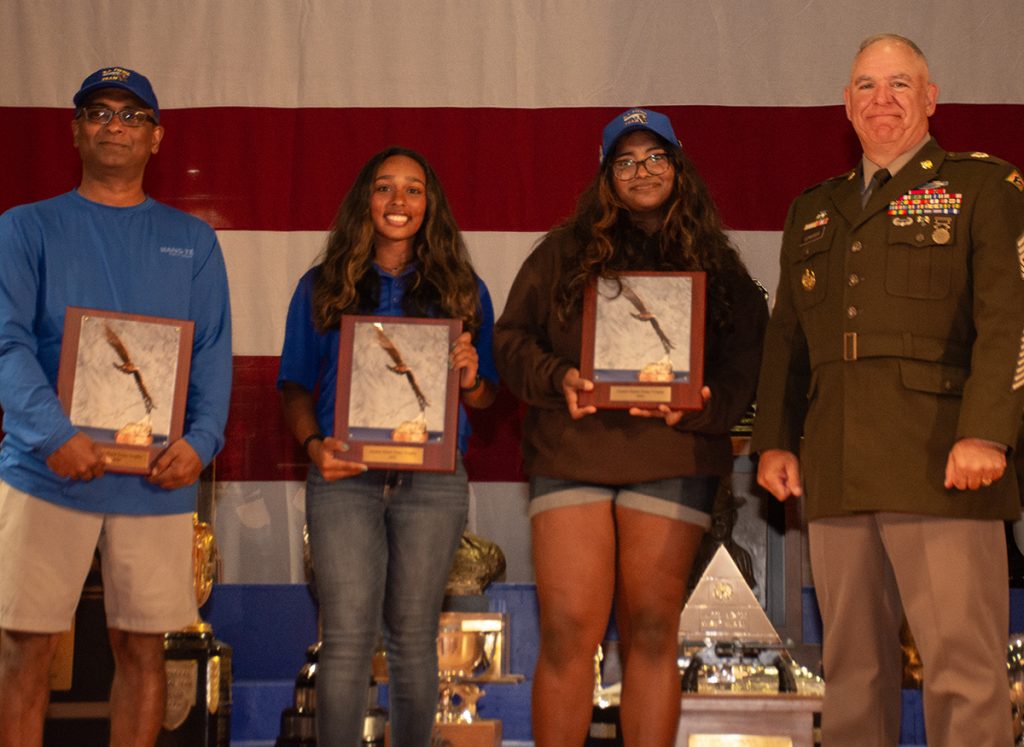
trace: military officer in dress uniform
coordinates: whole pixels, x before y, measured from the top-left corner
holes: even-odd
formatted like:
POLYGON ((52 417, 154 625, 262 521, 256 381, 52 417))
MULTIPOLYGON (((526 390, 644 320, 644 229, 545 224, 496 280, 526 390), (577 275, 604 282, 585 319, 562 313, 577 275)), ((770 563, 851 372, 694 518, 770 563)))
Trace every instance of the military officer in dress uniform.
POLYGON ((858 51, 844 96, 846 110, 865 156, 855 170, 809 189, 792 204, 784 231, 779 286, 764 351, 752 448, 760 454, 758 481, 777 498, 804 497, 813 574, 824 625, 823 663, 826 686, 822 725, 825 746, 898 744, 901 670, 899 627, 905 612, 923 659, 925 720, 929 746, 1006 745, 1012 741, 1005 659, 1008 628, 1007 564, 1003 520, 1020 516, 1017 476, 1007 456, 1017 441, 1024 405, 1024 179, 1010 164, 981 152, 945 152, 927 131, 938 93, 921 50, 909 39, 887 34, 866 39, 858 51))

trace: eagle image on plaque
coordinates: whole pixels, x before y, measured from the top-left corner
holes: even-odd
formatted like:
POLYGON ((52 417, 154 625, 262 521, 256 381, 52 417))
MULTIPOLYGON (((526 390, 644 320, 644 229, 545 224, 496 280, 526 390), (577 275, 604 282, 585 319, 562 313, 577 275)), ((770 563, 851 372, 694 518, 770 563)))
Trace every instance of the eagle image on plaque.
POLYGON ((461 330, 461 323, 456 320, 369 316, 346 316, 342 318, 339 358, 342 363, 339 370, 336 409, 336 435, 349 443, 352 459, 372 465, 401 469, 453 470, 454 466, 458 400, 458 372, 449 368, 450 348, 461 330))
POLYGON ((594 391, 580 393, 581 405, 593 404, 600 408, 656 407, 661 404, 680 409, 699 409, 701 405, 700 391, 703 381, 703 339, 705 274, 697 272, 634 272, 618 274, 615 278, 597 278, 588 287, 585 294, 580 374, 594 383, 594 391))
POLYGON ((94 440, 109 459, 108 470, 145 474, 156 455, 182 434, 194 326, 191 321, 72 307, 67 307, 58 380, 58 395, 73 425, 94 440))

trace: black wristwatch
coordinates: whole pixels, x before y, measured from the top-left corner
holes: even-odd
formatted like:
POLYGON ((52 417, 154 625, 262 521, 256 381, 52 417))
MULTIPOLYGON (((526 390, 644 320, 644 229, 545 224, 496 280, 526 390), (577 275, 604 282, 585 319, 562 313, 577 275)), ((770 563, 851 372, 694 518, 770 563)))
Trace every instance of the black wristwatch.
POLYGON ((315 440, 324 440, 324 436, 319 432, 315 432, 307 437, 302 444, 302 448, 304 452, 308 451, 309 445, 315 440))
POLYGON ((470 393, 475 391, 481 387, 483 383, 481 376, 477 374, 474 381, 472 385, 468 387, 460 387, 460 391, 465 394, 470 393))

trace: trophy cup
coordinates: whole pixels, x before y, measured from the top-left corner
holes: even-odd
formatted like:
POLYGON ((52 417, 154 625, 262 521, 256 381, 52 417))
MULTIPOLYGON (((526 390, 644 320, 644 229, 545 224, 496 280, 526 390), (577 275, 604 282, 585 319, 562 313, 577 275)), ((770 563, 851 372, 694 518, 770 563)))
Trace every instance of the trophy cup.
MULTIPOLYGON (((202 607, 210 597, 217 571, 218 558, 212 526, 209 522, 200 520, 198 513, 193 515, 193 583, 198 607, 202 607)), ((188 630, 209 632, 213 629, 209 624, 199 619, 188 630)))
MULTIPOLYGON (((463 536, 449 572, 444 609, 439 618, 436 646, 439 679, 438 700, 432 744, 459 745, 477 747, 501 747, 501 720, 479 717, 477 705, 484 692, 478 683, 516 684, 523 680, 523 676, 507 672, 510 658, 507 613, 489 612, 487 599, 483 593, 488 584, 503 574, 505 567, 504 555, 494 543, 466 532, 463 536)), ((387 681, 387 655, 380 646, 373 659, 373 680, 379 684, 387 681)), ((391 745, 390 723, 385 727, 384 746, 391 745)), ((375 714, 367 711, 368 719, 375 714)))
POLYGON ((468 628, 452 613, 443 613, 437 640, 438 666, 440 678, 439 705, 435 720, 439 723, 451 724, 455 723, 468 724, 478 720, 477 703, 485 693, 477 684, 461 681, 488 667, 494 656, 496 633, 492 631, 468 628))
POLYGON ((479 683, 513 683, 521 681, 523 677, 507 673, 509 661, 508 618, 503 612, 488 612, 489 602, 483 592, 491 582, 502 577, 506 567, 504 555, 496 544, 465 531, 451 566, 446 591, 445 611, 440 615, 437 642, 439 685, 438 708, 435 719, 435 743, 501 747, 501 720, 481 718, 478 713, 478 702, 484 694, 479 683))

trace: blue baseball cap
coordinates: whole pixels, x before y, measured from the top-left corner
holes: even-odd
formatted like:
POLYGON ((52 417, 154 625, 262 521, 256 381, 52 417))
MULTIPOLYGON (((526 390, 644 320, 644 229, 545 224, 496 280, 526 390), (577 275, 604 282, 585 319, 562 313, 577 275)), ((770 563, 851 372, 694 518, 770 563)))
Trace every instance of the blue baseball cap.
POLYGON ((76 108, 81 107, 85 102, 90 94, 96 91, 109 88, 118 88, 128 91, 154 112, 155 118, 159 121, 160 112, 156 96, 148 79, 138 72, 120 67, 106 67, 98 70, 86 78, 73 98, 73 102, 76 108))
POLYGON ((673 145, 680 145, 667 115, 641 108, 635 108, 626 111, 616 117, 605 126, 603 133, 603 143, 600 154, 601 163, 612 152, 615 142, 626 133, 637 130, 649 130, 673 145))

